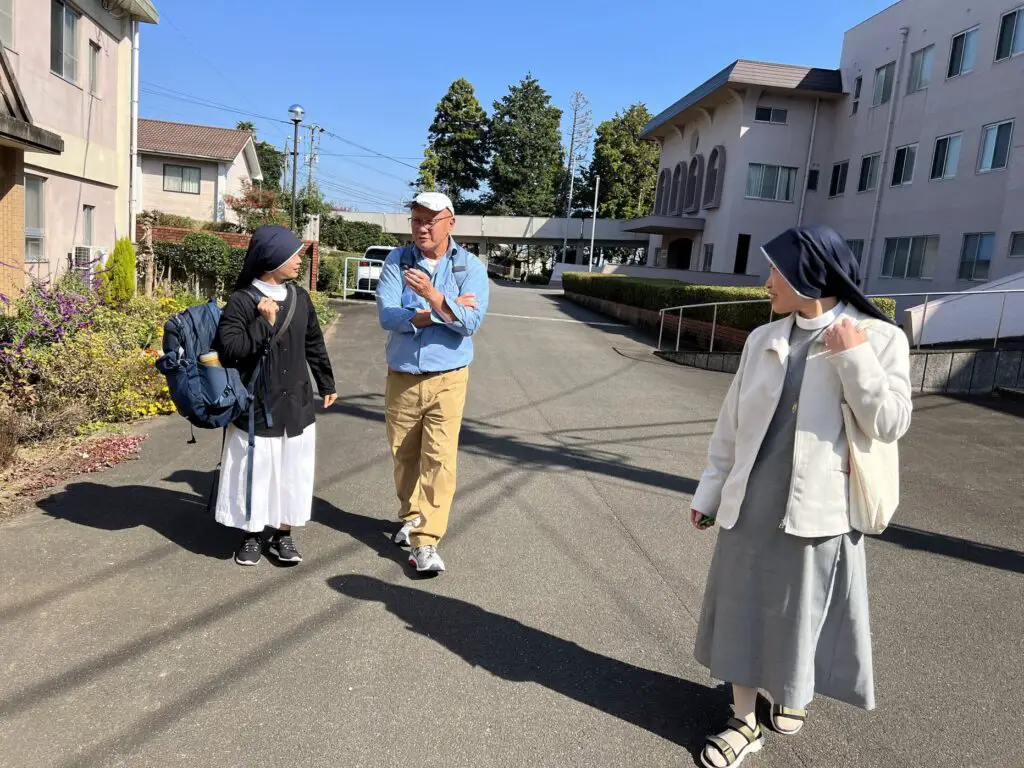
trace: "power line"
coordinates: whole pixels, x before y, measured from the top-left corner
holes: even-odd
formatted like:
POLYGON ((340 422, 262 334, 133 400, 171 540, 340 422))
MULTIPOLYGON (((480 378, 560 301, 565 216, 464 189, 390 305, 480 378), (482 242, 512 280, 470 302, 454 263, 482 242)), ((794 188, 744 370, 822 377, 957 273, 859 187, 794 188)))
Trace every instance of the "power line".
POLYGON ((409 164, 391 155, 377 151, 357 143, 328 130, 324 132, 330 136, 354 147, 361 150, 391 161, 409 168, 418 172, 420 167, 409 164))

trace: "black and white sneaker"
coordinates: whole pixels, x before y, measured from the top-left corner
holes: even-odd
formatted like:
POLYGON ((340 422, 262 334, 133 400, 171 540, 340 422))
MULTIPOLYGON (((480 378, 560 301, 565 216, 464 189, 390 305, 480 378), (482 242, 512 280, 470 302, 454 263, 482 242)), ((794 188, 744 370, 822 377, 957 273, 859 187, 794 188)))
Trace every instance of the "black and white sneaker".
POLYGON ((300 563, 303 559, 297 548, 291 535, 287 534, 280 534, 271 538, 269 545, 269 552, 277 558, 280 562, 289 563, 300 563))
POLYGON ((237 564, 243 566, 254 566, 258 564, 262 557, 262 548, 259 534, 246 534, 234 555, 234 559, 237 564))

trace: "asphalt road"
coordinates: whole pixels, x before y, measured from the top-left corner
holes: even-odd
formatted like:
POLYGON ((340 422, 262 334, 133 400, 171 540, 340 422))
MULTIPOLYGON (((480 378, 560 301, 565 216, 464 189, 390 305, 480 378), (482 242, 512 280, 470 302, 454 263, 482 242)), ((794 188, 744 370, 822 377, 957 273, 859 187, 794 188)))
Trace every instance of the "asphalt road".
MULTIPOLYGON (((318 481, 314 523, 298 535, 306 560, 300 567, 237 568, 228 560, 235 538, 203 514, 220 438, 208 433, 193 447, 181 418, 154 422, 139 460, 71 483, 40 502, 38 510, 0 526, 0 766, 27 768, 293 765, 298 766, 690 766, 705 734, 728 716, 727 691, 692 660, 692 642, 715 535, 691 529, 684 519, 728 376, 683 368, 655 359, 647 339, 539 289, 495 286, 472 372, 452 527, 441 548, 450 571, 439 579, 414 579, 389 541, 395 505, 383 430, 384 339, 369 305, 350 306, 329 337, 342 400, 318 421, 318 481)), ((796 739, 775 738, 745 766, 1024 767, 1024 624, 1023 417, 993 406, 934 398, 919 400, 914 427, 903 445, 903 506, 893 529, 868 545, 878 709, 869 714, 826 699, 815 702, 808 725, 796 739)))

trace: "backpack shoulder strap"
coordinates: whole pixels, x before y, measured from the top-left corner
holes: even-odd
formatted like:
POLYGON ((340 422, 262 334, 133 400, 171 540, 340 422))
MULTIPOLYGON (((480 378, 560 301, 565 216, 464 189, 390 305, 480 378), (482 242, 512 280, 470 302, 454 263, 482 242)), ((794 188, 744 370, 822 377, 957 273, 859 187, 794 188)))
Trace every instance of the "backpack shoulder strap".
POLYGON ((278 327, 270 341, 269 347, 277 343, 287 330, 291 323, 294 317, 296 308, 299 298, 298 294, 294 286, 291 283, 287 284, 288 297, 290 301, 282 322, 278 327))

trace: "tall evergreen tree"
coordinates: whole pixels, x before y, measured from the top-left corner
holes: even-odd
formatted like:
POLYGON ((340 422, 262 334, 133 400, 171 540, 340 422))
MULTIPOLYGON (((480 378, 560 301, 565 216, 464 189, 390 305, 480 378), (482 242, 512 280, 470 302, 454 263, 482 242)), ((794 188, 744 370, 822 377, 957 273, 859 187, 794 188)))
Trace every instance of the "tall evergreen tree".
POLYGON ((640 139, 643 129, 653 117, 644 104, 635 104, 598 126, 592 161, 586 176, 584 193, 578 203, 589 212, 593 208, 594 180, 600 174, 598 216, 620 219, 640 218, 650 212, 654 199, 659 159, 659 148, 657 143, 640 139))
POLYGON ((487 117, 476 97, 473 85, 463 77, 453 82, 437 106, 435 116, 428 133, 428 153, 423 161, 433 173, 436 188, 449 196, 457 206, 467 193, 475 192, 486 177, 487 145, 487 117))
POLYGON ((557 216, 556 199, 560 179, 563 175, 564 157, 560 133, 561 110, 550 103, 550 96, 529 73, 518 85, 510 86, 509 91, 500 101, 495 102, 490 132, 490 144, 493 154, 489 180, 490 184, 489 207, 493 213, 529 216, 557 216))
POLYGON ((438 183, 439 159, 433 148, 428 144, 424 151, 424 156, 419 169, 419 175, 410 185, 418 192, 437 191, 438 183))

